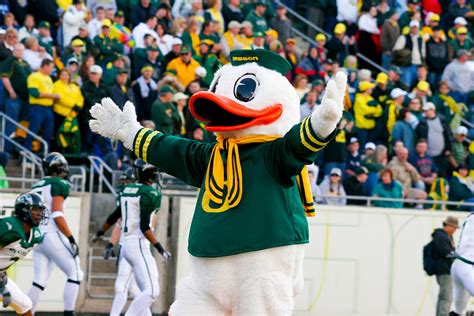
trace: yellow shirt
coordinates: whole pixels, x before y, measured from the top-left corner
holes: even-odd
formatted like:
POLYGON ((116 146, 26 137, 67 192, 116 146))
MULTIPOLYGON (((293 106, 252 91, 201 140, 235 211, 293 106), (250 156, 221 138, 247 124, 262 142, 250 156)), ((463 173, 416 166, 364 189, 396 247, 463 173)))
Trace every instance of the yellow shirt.
POLYGON ((37 71, 28 76, 27 81, 27 87, 30 92, 29 97, 29 103, 35 105, 52 106, 54 101, 53 99, 45 98, 37 98, 32 95, 30 90, 35 90, 41 93, 53 93, 53 82, 50 76, 42 74, 40 71, 37 71))
POLYGON ((186 87, 193 81, 196 79, 196 74, 195 72, 198 67, 200 67, 199 63, 194 59, 192 57, 188 65, 182 62, 181 57, 177 57, 170 62, 167 67, 167 70, 175 70, 177 74, 176 76, 178 81, 186 87))
POLYGON ((375 118, 381 117, 383 110, 381 106, 372 96, 359 93, 357 93, 355 97, 354 108, 356 127, 362 129, 370 130, 375 128, 376 122, 375 118), (378 105, 369 105, 369 101, 371 103, 375 102, 378 105))
POLYGON ((53 93, 59 94, 61 96, 59 100, 55 101, 53 111, 62 116, 67 117, 75 106, 82 108, 84 103, 84 99, 81 92, 79 87, 75 84, 71 83, 67 84, 58 79, 53 86, 53 93))

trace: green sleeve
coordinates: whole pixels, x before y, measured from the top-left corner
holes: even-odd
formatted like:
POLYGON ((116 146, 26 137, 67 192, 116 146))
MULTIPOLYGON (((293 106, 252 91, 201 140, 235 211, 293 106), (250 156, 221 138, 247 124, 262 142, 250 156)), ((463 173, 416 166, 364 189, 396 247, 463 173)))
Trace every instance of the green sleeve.
POLYGON ((266 165, 270 173, 281 183, 285 185, 292 185, 292 177, 299 174, 305 165, 308 165, 314 162, 317 153, 321 150, 331 141, 335 134, 335 131, 323 141, 315 134, 310 121, 311 115, 300 123, 292 127, 290 131, 282 138, 270 143, 269 148, 265 153, 265 157, 266 165))
POLYGON ((110 56, 108 55, 113 55, 114 52, 110 46, 108 46, 105 44, 100 36, 96 36, 94 39, 94 43, 99 50, 100 50, 100 54, 110 56))
POLYGON ((59 196, 61 196, 65 198, 66 199, 69 195, 70 187, 68 183, 64 180, 60 180, 60 181, 52 183, 51 189, 51 193, 52 197, 59 196))
POLYGON ((0 220, 0 248, 2 248, 16 241, 21 239, 21 235, 14 229, 15 225, 8 223, 8 218, 5 218, 0 220))
POLYGON ((155 124, 157 129, 160 129, 160 127, 167 126, 171 125, 170 121, 171 119, 166 113, 166 109, 163 104, 159 102, 156 102, 152 104, 151 112, 151 116, 152 120, 155 124))
POLYGON ((35 98, 39 98, 40 96, 40 92, 38 88, 28 88, 28 90, 29 94, 35 98))
POLYGON ((158 191, 157 191, 151 187, 146 187, 143 191, 140 196, 140 228, 143 233, 149 229, 150 229, 150 218, 152 213, 156 211, 159 207, 161 203, 161 196, 158 191))
POLYGON ((204 179, 213 145, 164 134, 150 129, 142 128, 135 137, 133 149, 136 156, 156 166, 165 172, 178 178, 188 184, 196 187, 200 187, 204 179))
POLYGON ((0 65, 0 76, 3 77, 10 77, 13 71, 13 59, 11 58, 6 58, 0 65))

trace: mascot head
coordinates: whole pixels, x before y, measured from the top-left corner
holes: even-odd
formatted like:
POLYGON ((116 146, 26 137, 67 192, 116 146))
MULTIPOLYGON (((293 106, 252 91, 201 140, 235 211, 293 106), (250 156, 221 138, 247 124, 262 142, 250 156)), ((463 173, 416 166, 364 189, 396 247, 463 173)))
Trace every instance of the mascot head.
POLYGON ((258 49, 256 50, 235 50, 230 53, 230 63, 222 67, 215 75, 209 91, 198 92, 190 98, 190 110, 197 119, 207 123, 206 129, 211 132, 215 132, 225 137, 241 137, 251 135, 274 135, 283 136, 294 125, 300 120, 300 101, 293 87, 284 75, 292 68, 289 62, 279 55, 268 50, 258 49))

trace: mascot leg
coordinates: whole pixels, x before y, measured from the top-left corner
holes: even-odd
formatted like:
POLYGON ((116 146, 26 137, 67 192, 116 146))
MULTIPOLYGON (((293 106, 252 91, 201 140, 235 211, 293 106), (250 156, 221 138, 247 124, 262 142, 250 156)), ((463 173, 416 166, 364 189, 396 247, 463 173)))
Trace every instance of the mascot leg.
POLYGON ((294 307, 294 296, 300 292, 303 286, 303 269, 304 245, 291 245, 225 257, 213 258, 203 258, 191 257, 191 264, 192 270, 190 276, 180 281, 176 290, 176 300, 171 307, 169 314, 173 316, 190 315, 275 315, 291 315, 294 307))

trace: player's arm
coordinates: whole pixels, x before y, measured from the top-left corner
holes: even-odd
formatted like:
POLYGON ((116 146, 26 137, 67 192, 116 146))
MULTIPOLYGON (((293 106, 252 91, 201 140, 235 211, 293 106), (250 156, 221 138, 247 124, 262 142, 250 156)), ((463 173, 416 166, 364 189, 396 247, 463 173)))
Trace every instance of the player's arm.
POLYGON ((74 257, 78 255, 79 249, 74 237, 64 216, 64 211, 63 207, 65 198, 59 195, 53 197, 52 202, 52 218, 58 228, 61 232, 69 241, 72 249, 72 253, 74 257))
POLYGON ((104 223, 97 233, 93 240, 94 241, 98 240, 102 236, 107 232, 110 227, 116 223, 121 217, 121 208, 119 204, 118 203, 114 211, 109 215, 104 223))

